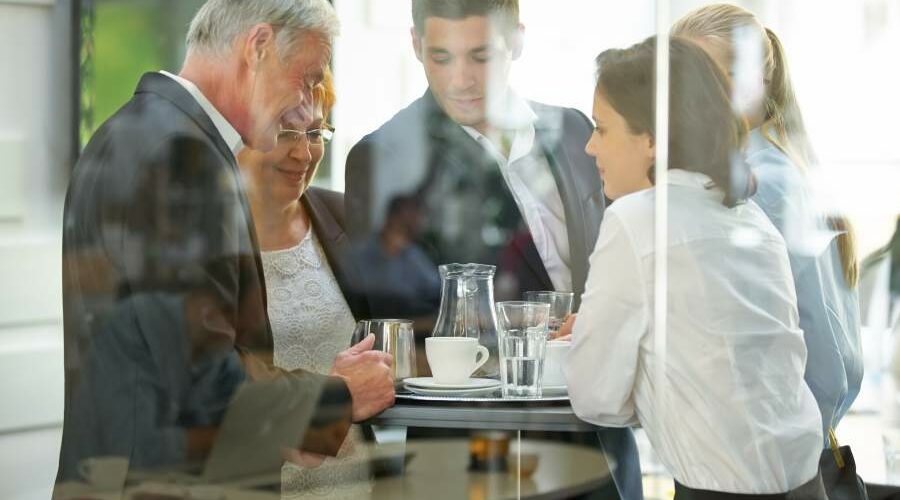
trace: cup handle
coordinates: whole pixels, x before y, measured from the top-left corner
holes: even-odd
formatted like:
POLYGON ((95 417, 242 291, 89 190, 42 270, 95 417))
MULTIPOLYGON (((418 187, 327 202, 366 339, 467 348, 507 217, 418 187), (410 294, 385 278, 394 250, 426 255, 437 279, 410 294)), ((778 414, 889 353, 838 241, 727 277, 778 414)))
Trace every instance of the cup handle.
POLYGON ((479 369, 483 365, 486 363, 490 355, 488 350, 485 346, 479 345, 477 349, 476 356, 475 365, 471 371, 470 375, 479 369))
POLYGON ((90 460, 83 460, 77 464, 77 470, 79 474, 83 479, 88 480, 90 479, 90 460))

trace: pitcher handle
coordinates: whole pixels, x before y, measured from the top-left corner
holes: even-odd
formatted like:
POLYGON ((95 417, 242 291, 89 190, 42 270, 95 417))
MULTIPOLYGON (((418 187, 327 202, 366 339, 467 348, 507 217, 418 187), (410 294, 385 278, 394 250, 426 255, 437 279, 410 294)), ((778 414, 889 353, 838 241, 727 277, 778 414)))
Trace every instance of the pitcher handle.
POLYGON ((470 374, 475 372, 483 365, 487 362, 490 356, 489 350, 484 346, 479 345, 477 349, 475 365, 470 374))

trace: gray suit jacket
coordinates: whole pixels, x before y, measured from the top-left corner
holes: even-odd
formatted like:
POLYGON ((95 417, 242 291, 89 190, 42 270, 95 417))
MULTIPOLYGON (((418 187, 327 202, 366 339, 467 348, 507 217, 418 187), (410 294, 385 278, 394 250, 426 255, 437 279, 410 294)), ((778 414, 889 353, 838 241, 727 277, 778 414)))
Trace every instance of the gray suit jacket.
MULTIPOLYGON (((388 201, 397 194, 423 193, 439 182, 465 182, 463 178, 471 168, 496 168, 496 163, 477 142, 439 108, 429 90, 423 96, 401 111, 377 130, 367 135, 350 150, 346 166, 346 199, 349 232, 355 238, 365 237, 378 228, 383 221, 388 201)), ((593 160, 583 151, 592 129, 586 117, 576 110, 529 102, 538 117, 536 125, 536 146, 541 147, 548 160, 564 206, 570 250, 572 280, 577 304, 583 291, 588 269, 588 259, 597 237, 605 205, 602 182, 593 160)), ((543 264, 536 253, 524 255, 529 264, 543 271, 543 264)), ((430 254, 436 264, 447 263, 439 250, 430 254)), ((432 209, 428 217, 443 215, 432 209)), ((477 238, 465 238, 463 244, 468 244, 477 238)), ((544 283, 545 289, 552 289, 552 284, 544 283)), ((446 224, 445 220, 433 224, 446 224)))

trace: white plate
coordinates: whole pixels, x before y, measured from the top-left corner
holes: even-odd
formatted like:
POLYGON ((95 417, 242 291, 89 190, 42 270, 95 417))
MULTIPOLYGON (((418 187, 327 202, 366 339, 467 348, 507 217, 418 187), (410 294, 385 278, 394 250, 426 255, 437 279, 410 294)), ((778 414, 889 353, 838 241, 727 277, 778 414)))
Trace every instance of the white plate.
POLYGON ((568 394, 568 390, 566 385, 555 385, 551 386, 542 386, 542 394, 549 396, 566 395, 568 394))
POLYGON ((489 394, 499 390, 499 385, 486 387, 463 389, 429 389, 406 384, 406 389, 415 394, 427 396, 457 396, 455 397, 471 396, 489 394))
POLYGON ((467 390, 489 388, 495 388, 500 386, 500 380, 481 378, 469 378, 466 382, 459 384, 440 384, 434 381, 433 377, 417 377, 413 378, 407 378, 402 381, 408 386, 427 389, 442 390, 454 389, 461 390, 467 390))

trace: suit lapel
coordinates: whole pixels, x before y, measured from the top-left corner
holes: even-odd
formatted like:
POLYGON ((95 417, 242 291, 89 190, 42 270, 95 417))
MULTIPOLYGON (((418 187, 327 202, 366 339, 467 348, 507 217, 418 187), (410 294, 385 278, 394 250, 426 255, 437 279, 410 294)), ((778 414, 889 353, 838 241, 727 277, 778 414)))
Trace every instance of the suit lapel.
MULTIPOLYGON (((142 93, 153 93, 171 102, 193 120, 204 132, 227 162, 236 182, 239 200, 246 222, 259 280, 264 308, 267 303, 267 295, 259 244, 248 199, 244 190, 240 172, 234 154, 229 145, 227 145, 210 118, 192 95, 177 82, 171 78, 160 73, 150 72, 143 75, 135 92, 136 95, 142 93)), ((266 322, 268 327, 268 315, 266 315, 266 322)))
POLYGON ((567 136, 564 127, 557 125, 563 123, 564 118, 550 119, 539 111, 539 119, 535 126, 536 142, 542 150, 555 180, 565 213, 570 255, 570 269, 576 309, 583 291, 587 275, 589 255, 593 248, 597 229, 586 214, 590 213, 602 213, 604 207, 601 188, 596 192, 591 192, 591 187, 595 184, 577 170, 583 166, 573 161, 564 145, 567 136))

